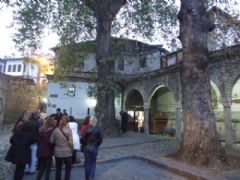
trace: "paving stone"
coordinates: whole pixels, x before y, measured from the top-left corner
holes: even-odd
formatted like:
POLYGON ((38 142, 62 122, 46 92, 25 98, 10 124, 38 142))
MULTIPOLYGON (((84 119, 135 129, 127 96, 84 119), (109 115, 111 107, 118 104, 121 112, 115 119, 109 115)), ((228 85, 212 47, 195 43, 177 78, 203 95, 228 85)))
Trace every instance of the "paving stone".
MULTIPOLYGON (((198 168, 194 168, 190 166, 184 165, 181 163, 170 160, 164 157, 169 154, 174 153, 178 149, 179 145, 175 139, 167 137, 152 135, 148 135, 137 133, 128 132, 119 138, 110 138, 104 139, 104 141, 100 148, 98 157, 97 174, 98 178, 95 180, 109 180, 105 177, 111 177, 117 180, 121 180, 122 175, 125 174, 125 180, 126 178, 131 176, 131 179, 138 179, 143 180, 138 175, 142 171, 138 172, 140 169, 138 161, 124 161, 133 158, 140 159, 142 163, 140 163, 144 168, 145 164, 143 163, 150 163, 152 170, 148 170, 153 172, 156 167, 152 167, 157 165, 159 171, 166 170, 172 170, 173 172, 177 172, 181 174, 189 175, 189 177, 197 177, 197 179, 201 179, 203 177, 209 177, 209 179, 235 179, 240 178, 238 171, 235 171, 223 174, 211 174, 198 168), (130 174, 123 169, 126 167, 131 170, 130 174), (127 166, 125 162, 128 164, 132 164, 132 166, 127 166), (119 170, 119 166, 123 168, 119 170), (190 173, 196 173, 193 175, 190 173)), ((6 148, 3 148, 3 150, 0 150, 0 180, 11 180, 11 176, 9 176, 14 166, 3 160, 6 154, 6 148), (4 178, 7 176, 9 178, 4 178)), ((73 172, 78 177, 84 177, 83 166, 84 158, 83 153, 79 152, 78 151, 77 155, 81 163, 74 165, 73 172), (77 174, 78 172, 80 176, 77 174)), ((1 138, 0 134, 0 139, 4 139, 4 142, 0 141, 5 147, 9 146, 9 141, 7 141, 12 133, 3 135, 3 136, 8 138, 1 138)), ((25 180, 35 179, 35 176, 25 176, 25 180)), ((154 179, 155 176, 153 177, 149 175, 149 180, 154 179)))

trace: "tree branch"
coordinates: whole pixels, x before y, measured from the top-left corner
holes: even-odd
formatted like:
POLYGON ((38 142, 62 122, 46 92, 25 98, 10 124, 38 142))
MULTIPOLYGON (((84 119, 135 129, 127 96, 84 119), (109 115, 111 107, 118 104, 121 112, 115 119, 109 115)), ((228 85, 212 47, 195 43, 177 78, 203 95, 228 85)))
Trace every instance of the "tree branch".
POLYGON ((96 6, 98 3, 97 4, 95 0, 83 0, 83 3, 87 4, 85 5, 87 6, 94 12, 95 12, 96 6))
POLYGON ((123 6, 128 2, 125 0, 110 0, 109 4, 110 2, 110 12, 113 17, 114 18, 121 8, 123 6))

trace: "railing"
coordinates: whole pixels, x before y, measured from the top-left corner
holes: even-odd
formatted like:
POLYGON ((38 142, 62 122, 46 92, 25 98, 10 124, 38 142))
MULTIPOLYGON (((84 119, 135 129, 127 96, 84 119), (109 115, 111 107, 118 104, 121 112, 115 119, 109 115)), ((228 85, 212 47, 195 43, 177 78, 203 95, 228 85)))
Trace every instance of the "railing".
POLYGON ((182 61, 182 51, 177 51, 172 53, 165 55, 167 56, 161 57, 160 62, 160 69, 164 68, 177 64, 177 63, 182 61))

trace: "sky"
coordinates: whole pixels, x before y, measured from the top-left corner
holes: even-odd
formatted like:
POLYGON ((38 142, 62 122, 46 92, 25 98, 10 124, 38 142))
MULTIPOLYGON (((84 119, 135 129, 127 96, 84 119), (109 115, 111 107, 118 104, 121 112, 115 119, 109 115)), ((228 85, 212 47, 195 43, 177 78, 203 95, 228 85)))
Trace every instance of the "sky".
MULTIPOLYGON (((13 29, 9 28, 12 22, 12 13, 11 9, 6 8, 2 8, 1 10, 0 8, 0 18, 1 16, 0 23, 1 21, 0 28, 0 58, 9 57, 21 57, 21 53, 16 50, 14 43, 12 40, 13 29)), ((52 57, 54 54, 50 49, 54 47, 58 44, 59 40, 59 39, 56 33, 54 33, 49 30, 47 30, 44 36, 41 50, 37 53, 40 55, 46 55, 50 54, 52 57)), ((233 0, 230 2, 234 9, 240 13, 240 2, 233 0)), ((163 40, 158 40, 159 43, 163 40)), ((156 44, 156 42, 154 43, 152 44, 156 44)))
MULTIPOLYGON (((21 53, 16 50, 14 43, 12 40, 12 36, 14 32, 14 31, 10 26, 12 22, 13 18, 12 17, 12 10, 7 8, 2 8, 4 9, 0 9, 0 18, 1 16, 0 23, 0 58, 9 57, 21 57, 21 53)), ((41 50, 39 52, 40 55, 46 55, 51 54, 49 55, 54 55, 52 51, 50 49, 54 47, 58 44, 59 40, 59 38, 56 33, 51 32, 50 30, 46 30, 46 32, 44 36, 41 50)))

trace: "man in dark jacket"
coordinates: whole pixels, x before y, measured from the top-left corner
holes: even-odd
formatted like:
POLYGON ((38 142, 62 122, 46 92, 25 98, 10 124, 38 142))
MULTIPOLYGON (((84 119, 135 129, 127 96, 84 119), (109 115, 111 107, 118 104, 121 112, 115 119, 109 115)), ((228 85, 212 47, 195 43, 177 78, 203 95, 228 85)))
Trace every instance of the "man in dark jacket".
POLYGON ((60 120, 63 115, 60 108, 57 108, 56 111, 55 118, 57 121, 57 127, 59 124, 60 120))
POLYGON ((121 116, 121 129, 123 133, 126 133, 127 129, 128 121, 128 116, 129 116, 127 112, 123 111, 119 111, 121 112, 119 113, 121 116))

